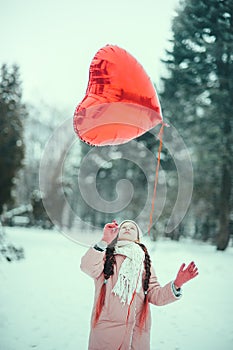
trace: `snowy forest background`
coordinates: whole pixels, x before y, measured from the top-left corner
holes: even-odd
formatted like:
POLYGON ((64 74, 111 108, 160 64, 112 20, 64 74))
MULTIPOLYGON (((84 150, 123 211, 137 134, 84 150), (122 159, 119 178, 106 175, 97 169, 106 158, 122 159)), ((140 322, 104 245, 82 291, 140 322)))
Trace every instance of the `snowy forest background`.
MULTIPOLYGON (((80 258, 88 248, 84 245, 100 235, 103 225, 113 219, 134 218, 140 214, 149 196, 148 187, 154 181, 156 160, 147 158, 147 150, 156 156, 159 143, 151 133, 147 133, 135 141, 122 146, 104 147, 97 155, 91 153, 92 148, 77 139, 70 147, 68 140, 73 131, 71 112, 44 102, 36 105, 24 102, 24 82, 21 77, 21 67, 6 63, 1 66, 0 79, 0 299, 0 348, 6 350, 21 350, 39 348, 43 350, 78 349, 87 349, 93 298, 93 281, 79 270, 80 258), (102 198, 109 204, 117 198, 117 183, 122 179, 127 179, 134 187, 132 202, 117 212, 111 212, 110 205, 106 204, 106 210, 98 210, 84 200, 80 183, 91 196, 94 185, 102 198), (59 233, 57 224, 58 216, 65 219, 67 232, 78 229, 83 244, 76 244, 59 233), (42 158, 46 160, 48 165, 46 177, 47 191, 43 193, 39 179, 42 158), (85 158, 86 174, 78 183, 78 175, 83 163, 85 158), (46 148, 47 143, 55 133, 58 137, 52 147, 46 148), (75 226, 76 217, 80 218, 80 227, 75 226), (67 211, 66 200, 73 210, 67 211), (59 170, 62 165, 62 178, 59 170), (127 152, 128 160, 123 156, 127 152)), ((232 191, 233 103, 233 0, 183 0, 172 23, 172 38, 163 57, 164 73, 156 87, 165 119, 182 138, 191 157, 193 173, 188 182, 189 172, 181 174, 186 183, 193 186, 191 201, 186 214, 181 223, 168 233, 166 228, 177 198, 180 179, 174 156, 164 144, 161 156, 160 178, 155 209, 155 220, 150 236, 143 237, 161 285, 173 279, 181 263, 194 260, 199 270, 199 277, 184 286, 182 300, 163 308, 151 307, 152 317, 151 350, 231 350, 233 341, 232 267, 233 261, 233 196, 232 191), (165 203, 158 217, 160 190, 165 181, 166 187, 165 203)), ((176 149, 176 160, 184 160, 184 149, 176 149)), ((149 222, 149 209, 141 218, 140 225, 149 222)), ((183 198, 185 206, 188 198, 183 198)))
MULTIPOLYGON (((163 59, 167 72, 161 79, 161 84, 157 89, 160 99, 165 120, 171 123, 182 137, 190 153, 194 173, 193 194, 188 212, 178 227, 169 233, 165 233, 164 228, 169 218, 177 196, 178 177, 173 158, 164 146, 161 157, 161 167, 165 172, 167 189, 166 202, 161 216, 152 228, 151 236, 153 240, 165 235, 173 240, 179 240, 181 236, 212 243, 219 250, 226 250, 233 232, 232 190, 233 136, 232 130, 233 100, 233 4, 231 0, 187 0, 182 2, 172 23, 173 38, 169 43, 163 59)), ((57 127, 70 116, 66 111, 42 103, 40 107, 27 104, 23 102, 23 82, 20 76, 20 67, 6 64, 1 66, 0 91, 0 213, 3 226, 34 226, 50 229, 54 227, 44 208, 42 199, 49 200, 43 197, 39 184, 39 171, 41 158, 47 142, 57 127)), ((121 179, 128 179, 134 185, 134 195, 129 205, 117 213, 102 212, 89 206, 82 197, 77 180, 78 171, 82 160, 91 148, 77 139, 75 147, 67 151, 62 180, 57 175, 57 151, 55 147, 48 156, 50 161, 50 176, 48 180, 51 193, 56 194, 57 202, 52 202, 52 206, 61 205, 56 209, 63 215, 64 201, 59 201, 61 184, 65 195, 73 210, 69 215, 68 225, 71 229, 75 216, 80 217, 82 221, 100 227, 115 217, 135 218, 144 206, 143 200, 147 185, 148 178, 154 178, 155 164, 147 164, 147 175, 134 162, 121 159, 122 146, 106 147, 102 159, 94 158, 93 162, 102 164, 95 180, 91 165, 89 176, 82 180, 87 184, 95 182, 101 197, 110 202, 116 198, 116 183, 121 179)), ((149 132, 136 140, 156 155, 158 148, 158 142, 149 132)), ((65 143, 67 131, 66 128, 60 136, 61 142, 65 143)), ((140 151, 137 156, 143 159, 146 155, 140 151)))

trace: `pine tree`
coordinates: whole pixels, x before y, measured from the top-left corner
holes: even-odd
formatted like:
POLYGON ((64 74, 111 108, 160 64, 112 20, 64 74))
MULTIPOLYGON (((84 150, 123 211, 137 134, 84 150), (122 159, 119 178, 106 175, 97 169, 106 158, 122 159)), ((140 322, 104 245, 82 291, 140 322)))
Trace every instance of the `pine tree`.
POLYGON ((11 193, 14 183, 14 179, 18 170, 22 165, 22 160, 24 156, 23 129, 23 119, 26 114, 26 109, 22 102, 22 91, 19 73, 19 68, 16 66, 9 67, 5 64, 1 66, 0 87, 0 175, 0 214, 2 213, 4 204, 9 204, 12 200, 11 193))
POLYGON ((168 58, 164 61, 168 69, 168 77, 163 79, 164 85, 162 96, 162 104, 164 108, 164 113, 184 137, 186 143, 190 148, 193 155, 193 161, 195 174, 194 195, 194 200, 197 204, 201 200, 205 200, 206 219, 209 223, 217 218, 218 234, 216 238, 217 250, 223 250, 227 247, 230 236, 230 216, 232 209, 232 179, 233 159, 232 155, 233 145, 232 119, 233 111, 233 6, 232 0, 187 0, 181 2, 172 26, 173 36, 172 49, 166 53, 168 58))

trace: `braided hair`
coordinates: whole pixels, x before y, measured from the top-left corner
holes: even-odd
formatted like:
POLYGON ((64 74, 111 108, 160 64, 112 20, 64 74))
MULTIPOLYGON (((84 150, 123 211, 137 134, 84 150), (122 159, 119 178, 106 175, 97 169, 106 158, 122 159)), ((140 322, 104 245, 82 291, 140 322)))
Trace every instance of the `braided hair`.
POLYGON ((104 275, 104 282, 101 288, 99 296, 96 303, 96 310, 94 319, 93 324, 94 328, 97 323, 104 305, 106 293, 106 285, 107 281, 110 277, 110 276, 114 274, 114 264, 116 263, 115 256, 115 247, 113 246, 111 247, 107 247, 106 251, 104 267, 103 271, 104 275))
POLYGON ((151 261, 150 256, 147 249, 144 244, 137 242, 136 242, 142 249, 144 251, 145 255, 144 263, 145 271, 145 277, 143 281, 144 301, 144 303, 140 316, 139 326, 140 330, 141 330, 145 322, 148 312, 149 301, 148 300, 148 292, 149 282, 151 274, 151 261))
MULTIPOLYGON (((106 285, 107 281, 114 273, 114 264, 116 263, 115 256, 115 246, 110 246, 112 247, 107 247, 106 252, 104 267, 103 274, 104 272, 104 282, 101 288, 99 296, 96 303, 96 310, 93 324, 94 328, 97 323, 101 313, 104 304, 106 293, 106 285)), ((138 242, 134 242, 141 247, 145 254, 144 264, 145 270, 145 277, 143 280, 144 302, 140 317, 139 325, 141 330, 148 314, 148 292, 149 282, 151 274, 151 260, 147 249, 144 244, 138 242)))

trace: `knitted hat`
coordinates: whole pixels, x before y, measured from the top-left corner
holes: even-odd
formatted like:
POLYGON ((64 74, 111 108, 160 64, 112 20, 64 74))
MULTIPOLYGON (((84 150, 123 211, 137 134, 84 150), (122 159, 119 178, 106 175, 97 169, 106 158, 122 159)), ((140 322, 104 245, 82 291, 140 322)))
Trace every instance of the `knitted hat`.
MULTIPOLYGON (((134 224, 136 226, 138 234, 138 240, 140 240, 143 236, 142 232, 140 228, 136 222, 132 220, 125 220, 121 222, 118 227, 120 231, 120 227, 126 222, 130 222, 134 224)), ((118 238, 118 235, 117 236, 118 238)))

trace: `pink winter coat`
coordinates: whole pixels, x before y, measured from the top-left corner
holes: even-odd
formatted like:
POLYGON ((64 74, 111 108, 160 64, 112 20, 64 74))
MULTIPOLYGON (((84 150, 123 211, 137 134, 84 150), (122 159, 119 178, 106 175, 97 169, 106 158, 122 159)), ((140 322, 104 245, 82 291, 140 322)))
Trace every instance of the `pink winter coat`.
MULTIPOLYGON (((112 290, 117 281, 118 273, 125 256, 116 253, 116 263, 114 266, 114 274, 108 280, 106 287, 106 293, 105 304, 100 315, 97 325, 93 328, 91 322, 91 330, 89 340, 89 350, 150 350, 150 344, 151 315, 149 310, 146 321, 141 333, 139 329, 139 320, 144 298, 144 294, 142 289, 136 296, 131 306, 129 319, 127 325, 126 322, 128 310, 128 305, 122 304, 119 297, 112 293, 112 290)), ((103 272, 104 264, 105 252, 98 251, 91 247, 82 258, 81 263, 81 269, 93 278, 95 283, 95 295, 92 319, 95 314, 95 304, 104 280, 103 272)), ((152 267, 148 293, 149 303, 160 306, 173 302, 180 299, 173 294, 171 282, 162 287, 159 284, 153 268, 152 267)))

